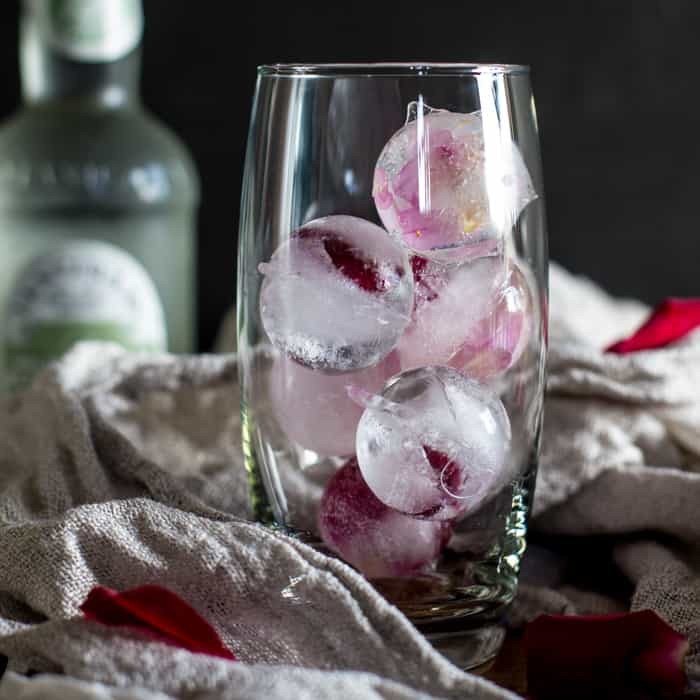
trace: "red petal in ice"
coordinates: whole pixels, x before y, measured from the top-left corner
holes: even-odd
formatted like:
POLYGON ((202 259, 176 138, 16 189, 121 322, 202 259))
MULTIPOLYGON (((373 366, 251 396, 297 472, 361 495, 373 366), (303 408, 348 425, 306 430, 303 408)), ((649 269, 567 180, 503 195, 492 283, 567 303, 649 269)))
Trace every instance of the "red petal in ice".
POLYGON ((192 651, 231 660, 237 660, 235 656, 224 644, 212 626, 204 619, 186 602, 169 590, 157 585, 144 585, 120 593, 105 587, 97 586, 92 589, 80 607, 85 618, 109 626, 126 627, 144 632, 166 643, 192 651))
POLYGON ((299 239, 320 239, 327 255, 336 269, 362 289, 368 292, 380 292, 384 291, 383 283, 380 271, 376 262, 364 258, 356 248, 341 238, 325 230, 321 230, 310 227, 300 229, 295 235, 299 239))
POLYGON ((363 259, 353 247, 341 239, 328 237, 323 241, 324 247, 336 268, 345 276, 356 283, 359 287, 368 292, 377 292, 382 291, 381 277, 376 263, 363 259))
POLYGON ((458 464, 450 457, 441 451, 434 449, 427 445, 422 446, 425 455, 431 467, 437 472, 441 474, 441 483, 449 495, 454 495, 459 493, 462 488, 462 477, 458 464))
POLYGON ((664 301, 654 310, 648 320, 631 336, 608 347, 605 351, 620 354, 663 347, 680 339, 696 328, 700 326, 700 299, 696 298, 688 299, 675 299, 671 298, 664 301))
POLYGON ((319 507, 319 531, 324 542, 346 561, 356 567, 369 579, 391 578, 412 575, 431 569, 451 536, 452 526, 447 522, 420 520, 403 514, 382 503, 374 494, 364 480, 356 459, 352 458, 327 482, 319 507))

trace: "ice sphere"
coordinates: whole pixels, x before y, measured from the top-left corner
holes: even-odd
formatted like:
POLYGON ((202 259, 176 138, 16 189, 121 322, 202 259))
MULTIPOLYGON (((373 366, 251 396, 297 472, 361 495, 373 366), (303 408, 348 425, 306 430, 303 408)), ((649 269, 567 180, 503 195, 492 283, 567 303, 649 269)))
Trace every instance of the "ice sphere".
POLYGON ((468 376, 485 380, 503 372, 516 364, 528 344, 534 326, 534 305, 527 278, 517 266, 511 264, 507 277, 495 294, 491 313, 472 327, 460 349, 449 361, 450 366, 456 367, 468 376))
POLYGON ((473 378, 486 379, 511 367, 519 358, 527 342, 531 325, 532 308, 531 297, 526 277, 515 264, 499 256, 489 256, 455 266, 450 266, 418 256, 413 256, 411 262, 414 278, 414 306, 411 323, 401 338, 397 347, 402 371, 424 366, 443 364, 460 369, 473 378))
POLYGON ((399 371, 397 354, 393 352, 375 366, 354 372, 341 374, 330 374, 308 369, 282 355, 275 358, 270 377, 270 392, 273 410, 280 426, 288 437, 303 447, 324 456, 343 456, 355 454, 355 431, 363 409, 348 396, 348 387, 374 392, 380 391, 387 379, 399 371))
POLYGON ((319 531, 324 542, 334 551, 369 578, 381 578, 403 576, 427 570, 432 566, 449 539, 452 529, 449 523, 415 519, 388 507, 376 498, 365 483, 354 457, 342 467, 328 483, 321 499, 319 513, 319 531))
POLYGON ((411 249, 437 259, 467 259, 500 250, 502 236, 515 224, 521 211, 536 195, 529 172, 517 147, 510 138, 504 139, 499 130, 485 130, 481 112, 465 114, 433 109, 411 102, 408 121, 386 144, 377 161, 373 185, 373 195, 380 218, 387 229, 411 249))
POLYGON ((260 295, 260 307, 263 326, 272 343, 296 362, 309 368, 332 372, 354 371, 375 365, 393 349, 409 321, 413 300, 413 279, 406 251, 381 228, 362 219, 341 214, 313 220, 296 231, 273 255, 270 261, 259 266, 264 278, 260 295))
POLYGON ((475 512, 512 478, 508 457, 511 436, 510 421, 502 403, 489 389, 450 367, 434 366, 401 373, 390 381, 380 395, 364 399, 366 408, 359 422, 356 439, 357 460, 365 481, 377 498, 388 506, 406 514, 436 520, 447 520, 475 512))

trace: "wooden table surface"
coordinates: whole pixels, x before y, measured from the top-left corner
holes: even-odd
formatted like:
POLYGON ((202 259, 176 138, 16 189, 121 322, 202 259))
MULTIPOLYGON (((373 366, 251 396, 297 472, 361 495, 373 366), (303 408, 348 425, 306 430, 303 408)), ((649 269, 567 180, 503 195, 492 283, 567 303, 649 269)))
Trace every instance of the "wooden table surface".
POLYGON ((513 691, 521 695, 525 695, 526 689, 526 660, 522 635, 509 634, 506 639, 498 656, 493 660, 474 670, 473 672, 486 678, 503 687, 513 691))

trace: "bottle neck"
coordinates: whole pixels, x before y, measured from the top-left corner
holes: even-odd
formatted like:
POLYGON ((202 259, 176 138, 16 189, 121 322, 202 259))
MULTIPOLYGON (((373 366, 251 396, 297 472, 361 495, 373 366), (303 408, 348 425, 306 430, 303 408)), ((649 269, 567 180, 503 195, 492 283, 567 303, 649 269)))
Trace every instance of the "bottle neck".
POLYGON ((20 65, 23 98, 27 104, 57 101, 71 101, 90 102, 105 107, 122 107, 137 103, 140 72, 140 43, 142 28, 142 15, 134 16, 134 7, 141 7, 132 0, 44 0, 25 0, 25 11, 22 18, 20 42, 20 65), (118 13, 120 7, 126 12, 118 13))

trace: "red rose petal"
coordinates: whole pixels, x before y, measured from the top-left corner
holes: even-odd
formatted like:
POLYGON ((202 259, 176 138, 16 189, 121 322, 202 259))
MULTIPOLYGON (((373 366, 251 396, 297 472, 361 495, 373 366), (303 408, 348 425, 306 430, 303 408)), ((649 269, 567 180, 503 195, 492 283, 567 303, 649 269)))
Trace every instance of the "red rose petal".
POLYGON ((682 695, 687 685, 687 678, 684 668, 684 661, 689 649, 689 643, 688 639, 671 628, 660 618, 654 614, 653 624, 649 623, 652 628, 655 642, 653 646, 642 651, 634 660, 632 667, 635 673, 645 686, 663 690, 663 697, 676 697, 682 695))
POLYGON ((680 339, 696 328, 700 326, 700 299, 667 299, 656 307, 647 321, 631 336, 626 339, 616 342, 607 348, 606 352, 621 354, 663 347, 680 339))
MULTIPOLYGON (((295 235, 301 239, 311 239, 320 238, 324 248, 332 263, 338 271, 362 289, 371 293, 384 292, 384 283, 377 262, 364 258, 359 250, 346 241, 332 234, 328 230, 315 228, 308 226, 298 230, 295 235)), ((400 269, 397 273, 401 273, 400 269)))
POLYGON ((201 653, 236 661, 234 654, 225 646, 212 626, 195 611, 190 605, 168 589, 155 585, 146 585, 119 593, 106 587, 98 586, 92 589, 80 607, 85 618, 110 626, 124 626, 150 634, 169 644, 186 649, 195 653, 201 653))
POLYGON ((535 700, 593 698, 617 698, 621 700, 664 698, 674 698, 683 693, 687 681, 683 663, 688 649, 688 640, 669 626, 650 609, 629 614, 593 616, 541 616, 528 625, 525 634, 527 662, 528 695, 535 700))

